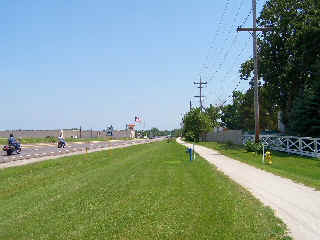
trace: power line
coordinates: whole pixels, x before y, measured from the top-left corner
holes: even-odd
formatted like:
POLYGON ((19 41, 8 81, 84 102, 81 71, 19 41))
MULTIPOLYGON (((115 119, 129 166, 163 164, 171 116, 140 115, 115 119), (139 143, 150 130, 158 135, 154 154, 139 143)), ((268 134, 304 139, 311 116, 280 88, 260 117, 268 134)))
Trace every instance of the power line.
MULTIPOLYGON (((229 54, 232 49, 233 45, 237 42, 238 36, 238 32, 236 32, 231 42, 231 46, 230 47, 226 49, 226 51, 223 56, 222 62, 218 65, 218 70, 216 70, 213 74, 209 79, 210 82, 213 79, 215 74, 221 69, 222 65, 224 65, 225 61, 229 54)), ((248 19, 252 12, 252 8, 249 13, 244 20, 243 23, 246 23, 248 19)), ((223 50, 221 47, 219 54, 218 54, 219 56, 221 52, 222 53, 223 50)), ((226 42, 227 42, 228 38, 227 38, 223 41, 226 42)), ((235 23, 233 26, 232 24, 232 29, 234 29, 235 23)))
MULTIPOLYGON (((209 44, 208 52, 205 58, 205 62, 203 65, 202 63, 202 68, 208 68, 208 66, 206 64, 207 61, 209 60, 210 49, 212 49, 214 45, 216 40, 220 34, 221 32, 222 22, 228 10, 231 0, 226 0, 225 4, 224 9, 217 24, 218 26, 218 27, 214 35, 212 40, 209 44)), ((202 69, 200 69, 199 75, 203 75, 202 69)))
MULTIPOLYGON (((239 60, 240 57, 245 51, 246 48, 247 50, 248 40, 245 45, 238 53, 234 59, 232 64, 228 71, 225 72, 224 77, 220 78, 222 79, 219 81, 224 83, 220 85, 222 86, 220 87, 224 88, 223 90, 225 90, 225 88, 224 87, 226 80, 227 75, 229 75, 233 70, 236 65, 236 64, 239 60)), ((227 51, 224 56, 223 62, 220 63, 217 70, 213 74, 210 78, 209 81, 211 81, 221 69, 224 64, 226 61, 227 57, 230 53, 230 51, 227 51)), ((220 92, 221 94, 221 91, 220 92)))
MULTIPOLYGON (((225 32, 221 29, 224 18, 230 5, 230 1, 226 1, 224 9, 218 23, 218 28, 211 43, 212 44, 209 48, 209 50, 213 48, 213 44, 217 40, 218 36, 224 32, 226 33, 226 38, 225 36, 224 42, 229 42, 230 38, 230 47, 226 48, 222 48, 218 49, 218 47, 213 51, 220 50, 216 56, 216 59, 220 59, 220 64, 217 60, 211 67, 207 62, 202 65, 203 69, 200 75, 207 75, 208 81, 212 81, 217 74, 217 73, 221 71, 222 67, 229 58, 231 52, 235 50, 234 45, 235 47, 239 35, 237 31, 233 37, 229 36, 233 30, 237 26, 234 24, 232 24, 230 29, 222 28, 226 30, 225 32), (216 70, 209 75, 210 68, 216 70), (204 74, 205 70, 208 73, 204 74), (214 68, 217 67, 217 69, 214 68)), ((248 47, 244 46, 241 50, 236 56, 236 58, 232 60, 233 64, 232 64, 228 71, 225 72, 224 77, 219 81, 225 83, 227 76, 231 74, 238 60, 245 51, 244 50, 248 47)), ((240 12, 246 1, 245 0, 241 0, 236 12, 233 16, 233 23, 236 23, 239 16, 240 12)), ((252 13, 252 7, 249 12, 241 22, 241 26, 247 23, 248 20, 252 13)), ((236 82, 235 90, 240 87, 240 82, 236 82)), ((206 61, 208 61, 210 52, 209 51, 206 57, 206 61)), ((225 84, 220 84, 224 89, 225 84)), ((237 78, 233 78, 232 82, 236 79, 237 78)), ((224 102, 225 100, 220 99, 224 102)), ((229 94, 228 98, 231 96, 229 94)))
MULTIPOLYGON (((233 46, 236 44, 238 37, 238 32, 235 32, 235 34, 231 41, 230 46, 230 47, 223 49, 225 48, 220 48, 220 50, 216 56, 217 56, 217 59, 219 59, 219 57, 222 53, 225 50, 220 63, 216 62, 213 64, 211 68, 214 69, 215 69, 217 65, 217 69, 211 74, 209 74, 209 68, 207 65, 206 67, 208 71, 207 72, 207 77, 208 81, 212 81, 217 73, 219 72, 227 59, 231 51, 235 49, 234 48, 233 46)), ((236 14, 235 15, 234 19, 237 19, 237 17, 235 17, 239 15, 239 12, 244 2, 243 0, 240 4, 240 5, 236 14)), ((227 36, 231 33, 235 26, 235 24, 233 24, 228 32, 227 36)), ((224 38, 224 42, 228 42, 229 37, 224 38)), ((248 15, 250 16, 252 10, 251 10, 248 15)), ((242 22, 246 22, 247 20, 247 16, 246 19, 242 22)))

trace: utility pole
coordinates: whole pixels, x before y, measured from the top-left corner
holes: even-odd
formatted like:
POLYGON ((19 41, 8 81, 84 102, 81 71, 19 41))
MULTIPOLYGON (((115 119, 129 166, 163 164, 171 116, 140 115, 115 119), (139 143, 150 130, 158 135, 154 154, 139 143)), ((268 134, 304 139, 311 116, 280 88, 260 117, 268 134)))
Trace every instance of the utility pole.
POLYGON ((195 96, 193 97, 198 97, 200 100, 200 111, 202 111, 203 107, 202 103, 202 99, 204 96, 202 94, 202 88, 205 88, 202 86, 207 84, 207 82, 202 82, 201 75, 200 77, 200 81, 198 82, 194 82, 194 85, 199 85, 198 87, 200 90, 200 94, 199 96, 195 96))
POLYGON ((252 30, 253 42, 253 48, 254 68, 254 100, 255 120, 255 142, 259 142, 260 129, 259 120, 259 102, 258 81, 258 71, 257 50, 257 37, 256 32, 259 31, 270 31, 274 28, 270 27, 262 28, 257 28, 256 25, 256 0, 252 0, 253 23, 253 28, 243 28, 239 27, 238 26, 237 31, 247 31, 251 32, 252 30))
POLYGON ((192 104, 190 99, 190 112, 192 108, 192 104))

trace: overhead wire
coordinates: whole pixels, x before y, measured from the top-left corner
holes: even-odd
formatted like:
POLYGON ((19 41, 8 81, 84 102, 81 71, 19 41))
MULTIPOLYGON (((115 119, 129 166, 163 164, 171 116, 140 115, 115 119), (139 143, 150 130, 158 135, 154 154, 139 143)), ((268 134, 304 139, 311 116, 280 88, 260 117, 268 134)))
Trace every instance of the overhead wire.
MULTIPOLYGON (((218 68, 210 78, 211 81, 214 78, 215 74, 216 73, 220 71, 223 64, 225 63, 226 59, 228 56, 230 52, 230 51, 237 41, 237 39, 239 35, 239 34, 237 31, 236 34, 235 34, 233 39, 232 39, 230 47, 226 50, 224 55, 223 56, 223 60, 218 66, 218 68)), ((243 21, 244 23, 248 20, 247 16, 245 21, 243 21)), ((252 12, 252 9, 249 11, 252 12)), ((249 15, 250 17, 250 12, 249 15)), ((234 27, 233 29, 235 29, 234 27)))
MULTIPOLYGON (((233 44, 230 45, 233 45, 236 41, 236 37, 237 33, 233 30, 235 29, 235 24, 232 24, 229 29, 230 30, 226 31, 225 38, 223 41, 224 42, 228 42, 230 34, 234 31, 236 34, 232 41, 233 44)), ((245 0, 242 0, 240 3, 239 7, 238 7, 236 12, 233 18, 233 23, 237 22, 238 17, 240 13, 240 11, 243 6, 245 2, 245 0)), ((219 53, 215 56, 219 56, 216 58, 219 58, 221 54, 224 49, 222 48, 219 49, 219 51, 218 51, 218 47, 216 47, 216 51, 219 53)), ((211 66, 212 69, 215 69, 216 65, 216 63, 211 66)), ((208 81, 211 81, 210 77, 208 75, 208 81)), ((228 55, 224 54, 224 58, 228 57, 226 56, 228 55)), ((209 71, 209 67, 207 67, 208 69, 209 71)))
POLYGON ((221 32, 222 23, 225 16, 228 10, 231 0, 226 0, 225 4, 224 9, 220 17, 217 25, 218 25, 217 29, 213 37, 213 38, 209 44, 208 52, 205 58, 205 62, 202 66, 199 72, 200 77, 201 76, 203 72, 202 73, 203 69, 209 68, 208 67, 206 63, 209 59, 210 51, 213 47, 215 43, 216 39, 217 39, 221 32))
MULTIPOLYGON (((237 90, 238 90, 238 89, 240 86, 241 81, 239 77, 234 77, 233 80, 237 80, 236 79, 238 80, 237 83, 231 93, 231 94, 226 97, 223 101, 225 103, 233 96, 233 92, 237 90)), ((252 53, 248 59, 252 59, 253 57, 252 53)), ((260 36, 261 33, 258 33, 257 37, 260 36)), ((238 56, 242 54, 240 52, 238 56)), ((248 41, 249 42, 248 40, 246 45, 248 45, 248 41)))
MULTIPOLYGON (((232 48, 233 50, 233 46, 236 44, 238 36, 238 33, 236 33, 233 38, 231 42, 231 43, 230 47, 226 49, 222 59, 222 62, 220 62, 217 68, 212 74, 209 78, 208 82, 209 81, 212 81, 225 63, 227 58, 229 55, 231 51, 232 48)), ((252 8, 249 12, 249 13, 242 22, 244 24, 246 23, 248 19, 252 12, 252 8)), ((221 84, 222 89, 223 87, 223 92, 225 92, 225 84, 221 84)), ((239 54, 240 55, 244 52, 243 50, 246 46, 240 51, 240 52, 238 55, 240 58, 239 54)), ((231 28, 235 29, 235 27, 233 24, 231 28)), ((224 79, 219 80, 222 81, 224 81, 224 79)), ((234 65, 235 65, 235 60, 233 64, 234 65)), ((232 70, 234 67, 234 66, 232 66, 232 70)), ((221 94, 221 90, 220 88, 220 92, 221 94)), ((212 91, 209 92, 212 93, 212 91)), ((216 95, 217 97, 217 94, 216 95)))
MULTIPOLYGON (((202 64, 202 68, 199 73, 199 75, 204 77, 204 79, 210 83, 221 70, 228 58, 230 54, 234 48, 237 42, 239 34, 235 31, 236 27, 235 23, 240 21, 237 21, 241 10, 246 0, 241 0, 241 1, 233 18, 233 23, 229 29, 229 30, 224 31, 220 29, 223 25, 223 20, 225 17, 230 6, 230 0, 227 0, 223 11, 221 15, 218 23, 218 27, 215 34, 213 39, 210 43, 207 54, 205 59, 206 63, 202 64), (216 61, 209 67, 209 56, 212 51, 209 51, 214 48, 214 44, 217 40, 221 33, 225 33, 224 42, 228 42, 230 43, 228 48, 220 48, 216 47, 215 51, 218 51, 218 53, 215 58, 220 60, 216 61), (235 33, 231 38, 230 36, 233 30, 235 33), (212 67, 213 72, 209 73, 212 67), (206 76, 204 72, 206 72, 206 76)), ((238 62, 244 53, 246 53, 245 48, 246 50, 250 41, 246 41, 244 46, 241 49, 236 56, 236 58, 232 59, 232 63, 228 69, 225 73, 223 78, 219 80, 220 83, 225 83, 227 77, 231 75, 234 70, 236 66, 240 66, 238 62)), ((215 96, 220 103, 226 103, 231 96, 232 98, 232 94, 229 94, 226 98, 222 98, 221 89, 219 89, 221 94, 215 94, 215 96)), ((240 87, 240 77, 236 75, 231 81, 235 83, 235 87, 234 87, 232 92, 240 87), (239 80, 236 82, 234 81, 239 80)), ((239 26, 245 25, 252 14, 252 8, 250 8, 248 14, 244 17, 239 26)), ((224 91, 225 90, 226 84, 220 84, 224 91)), ((210 88, 209 95, 213 95, 213 90, 210 88)), ((256 1, 260 3, 260 0, 256 1)), ((237 48, 240 49, 240 47, 237 48)))

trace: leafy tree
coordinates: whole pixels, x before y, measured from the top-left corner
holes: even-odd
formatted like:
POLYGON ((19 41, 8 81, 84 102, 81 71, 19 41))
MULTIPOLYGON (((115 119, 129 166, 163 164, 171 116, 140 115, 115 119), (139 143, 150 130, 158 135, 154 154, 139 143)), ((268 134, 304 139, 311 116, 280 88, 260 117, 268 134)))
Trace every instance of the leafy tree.
POLYGON ((221 118, 221 111, 220 107, 216 107, 211 104, 210 105, 209 107, 205 108, 205 112, 208 116, 210 119, 212 123, 212 127, 215 128, 213 127, 218 127, 220 125, 218 120, 221 118))
POLYGON ((300 96, 294 101, 294 105, 289 115, 290 119, 288 127, 291 133, 296 134, 300 136, 304 136, 319 137, 320 135, 320 100, 319 102, 320 96, 320 78, 315 84, 314 88, 309 88, 304 91, 305 96, 300 96))
POLYGON ((200 111, 200 108, 192 108, 190 112, 186 113, 183 118, 183 135, 187 140, 199 142, 201 137, 202 138, 203 138, 205 134, 209 132, 212 128, 212 122, 208 115, 204 112, 200 111))
POLYGON ((231 129, 236 130, 242 129, 243 125, 243 122, 241 118, 241 113, 242 109, 240 108, 244 107, 244 94, 243 94, 239 91, 234 91, 233 94, 233 100, 232 104, 231 104, 221 107, 222 114, 221 117, 222 125, 227 128, 231 129))
MULTIPOLYGON (((316 0, 268 0, 264 6, 258 21, 258 26, 263 27, 273 26, 273 30, 264 32, 258 40, 259 71, 259 75, 263 80, 260 87, 263 92, 262 102, 267 102, 268 108, 273 110, 280 109, 283 111, 285 124, 290 124, 293 108, 299 102, 307 101, 306 95, 309 90, 315 86, 313 83, 319 71, 313 67, 319 61, 320 53, 320 1, 316 0)), ((251 59, 241 65, 241 78, 252 81, 253 63, 251 59)), ((300 108, 301 114, 305 108, 300 108)))
MULTIPOLYGON (((254 130, 255 126, 254 115, 254 95, 253 88, 251 88, 244 93, 237 91, 233 91, 233 100, 232 104, 227 105, 221 108, 222 112, 221 120, 223 125, 224 126, 230 129, 237 130, 254 130)), ((277 130, 277 117, 278 107, 271 102, 273 101, 264 101, 272 97, 272 95, 269 96, 263 87, 260 87, 260 93, 259 97, 260 105, 259 111, 260 115, 260 129, 277 130)))
POLYGON ((182 129, 173 129, 171 132, 171 136, 174 137, 180 137, 182 133, 182 129))

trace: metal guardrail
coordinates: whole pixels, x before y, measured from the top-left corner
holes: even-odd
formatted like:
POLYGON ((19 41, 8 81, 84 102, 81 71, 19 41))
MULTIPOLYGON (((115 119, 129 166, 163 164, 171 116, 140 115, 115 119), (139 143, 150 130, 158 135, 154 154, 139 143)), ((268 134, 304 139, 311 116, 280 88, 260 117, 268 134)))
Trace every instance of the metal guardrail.
MULTIPOLYGON (((320 138, 303 137, 289 136, 266 135, 260 135, 260 141, 265 145, 271 149, 295 154, 307 156, 320 158, 320 138)), ((241 140, 244 145, 248 141, 254 141, 254 135, 243 135, 241 140)))

